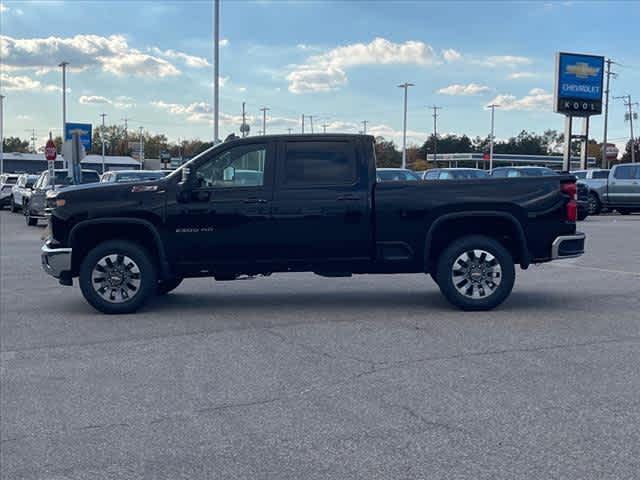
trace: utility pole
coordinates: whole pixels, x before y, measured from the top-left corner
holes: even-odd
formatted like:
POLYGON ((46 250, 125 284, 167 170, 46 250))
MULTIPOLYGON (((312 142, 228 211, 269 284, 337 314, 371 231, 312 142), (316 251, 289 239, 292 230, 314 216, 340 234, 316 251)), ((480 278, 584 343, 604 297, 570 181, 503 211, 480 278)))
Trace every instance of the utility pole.
POLYGON ((214 25, 214 49, 213 53, 214 67, 214 86, 213 90, 214 102, 214 140, 213 138, 214 145, 218 143, 219 139, 219 16, 220 0, 214 0, 214 17, 213 21, 214 25))
POLYGON ((492 104, 487 106, 491 109, 491 126, 490 141, 489 164, 489 170, 491 171, 493 168, 493 160, 494 138, 494 120, 495 108, 499 108, 501 106, 496 104, 492 104))
POLYGON ((124 144, 125 142, 124 149, 124 154, 127 155, 129 151, 128 146, 128 120, 132 120, 126 117, 120 119, 124 121, 124 137, 125 139, 124 144))
POLYGON ((361 123, 363 124, 363 134, 366 135, 367 133, 367 126, 368 122, 367 120, 363 120, 361 123))
POLYGON ((140 132, 139 153, 139 159, 141 166, 142 167, 143 167, 144 157, 144 141, 143 132, 144 128, 145 127, 141 126, 139 128, 140 132))
POLYGON ((323 123, 322 128, 323 126, 323 133, 327 134, 326 133, 326 129, 328 125, 327 123, 323 123))
POLYGON ((36 129, 34 128, 31 129, 27 129, 24 131, 32 133, 31 134, 31 136, 27 138, 29 138, 31 145, 31 151, 32 153, 36 153, 36 143, 35 143, 37 139, 36 133, 36 129))
POLYGON ((634 113, 633 110, 633 106, 638 106, 638 102, 632 103, 630 94, 624 96, 612 97, 615 99, 623 99, 625 105, 628 109, 628 113, 627 113, 630 124, 630 129, 631 151, 631 162, 634 163, 636 162, 635 153, 635 144, 633 124, 634 113))
POLYGON ((603 145, 601 153, 602 157, 601 162, 601 168, 608 168, 608 164, 606 152, 607 146, 608 120, 609 106, 610 78, 613 74, 613 78, 615 79, 617 74, 611 71, 611 64, 617 64, 610 59, 605 60, 607 64, 606 79, 605 100, 604 124, 603 145))
POLYGON ((311 115, 309 115, 310 123, 311 132, 312 134, 314 133, 313 122, 313 116, 311 115))
POLYGON ((288 128, 288 133, 291 134, 292 134, 292 130, 294 130, 292 128, 288 128))
POLYGON ((305 116, 306 115, 302 114, 302 126, 301 133, 304 134, 305 126, 305 116))
MULTIPOLYGON (((66 138, 66 69, 70 62, 63 61, 57 66, 62 67, 62 144, 64 145, 66 138)), ((67 168, 67 160, 65 157, 64 162, 64 168, 67 168)))
POLYGON ((246 137, 246 119, 245 106, 245 102, 242 102, 242 117, 241 134, 243 138, 246 137))
POLYGON ((434 165, 437 160, 437 116, 438 118, 437 110, 442 109, 442 107, 439 107, 434 105, 431 107, 433 110, 433 115, 432 113, 433 119, 433 149, 434 147, 433 154, 433 159, 434 165))
POLYGON ((404 104, 403 127, 403 138, 402 159, 402 169, 406 168, 406 142, 407 120, 407 96, 408 88, 414 86, 414 84, 408 83, 406 82, 397 86, 404 89, 404 104))
POLYGON ((5 96, 0 94, 0 174, 3 174, 4 170, 4 154, 3 145, 4 141, 3 122, 3 105, 5 96))
POLYGON ((105 131, 105 117, 108 116, 104 113, 100 114, 102 118, 101 141, 102 139, 102 172, 104 175, 105 171, 105 135, 104 137, 105 131))
POLYGON ((265 135, 266 135, 266 112, 271 109, 267 107, 263 107, 259 110, 263 112, 263 123, 262 134, 265 135))

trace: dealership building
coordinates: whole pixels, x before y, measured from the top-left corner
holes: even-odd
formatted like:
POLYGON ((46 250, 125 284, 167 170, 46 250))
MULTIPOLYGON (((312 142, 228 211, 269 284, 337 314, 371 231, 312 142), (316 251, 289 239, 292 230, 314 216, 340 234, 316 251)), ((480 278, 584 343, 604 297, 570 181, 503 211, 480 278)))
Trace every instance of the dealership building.
MULTIPOLYGON (((3 153, 3 171, 7 173, 40 173, 48 168, 47 162, 43 153, 18 153, 20 152, 8 153, 3 153)), ((137 160, 128 156, 105 156, 105 171, 112 170, 137 170, 141 169, 141 163, 137 160)), ((81 162, 82 168, 95 170, 102 173, 102 155, 86 155, 81 162)), ((58 156, 55 162, 55 168, 60 169, 64 167, 62 156, 58 156)))
MULTIPOLYGON (((506 166, 545 166, 557 170, 562 168, 563 160, 563 156, 537 155, 493 154, 493 167, 506 166)), ((437 154, 436 161, 434 164, 432 155, 427 156, 430 162, 438 167, 461 167, 487 169, 489 168, 489 159, 487 153, 453 153, 451 154, 437 154)), ((579 169, 580 163, 580 158, 575 156, 570 159, 572 170, 579 169)), ((587 158, 587 168, 593 168, 597 167, 595 157, 591 156, 587 158)))

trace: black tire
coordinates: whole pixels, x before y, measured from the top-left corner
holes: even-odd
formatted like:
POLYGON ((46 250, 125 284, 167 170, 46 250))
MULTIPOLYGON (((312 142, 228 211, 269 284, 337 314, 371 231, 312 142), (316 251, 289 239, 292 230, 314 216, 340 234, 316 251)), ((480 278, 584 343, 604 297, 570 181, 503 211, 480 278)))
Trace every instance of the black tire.
POLYGON ((157 287, 157 295, 164 295, 169 293, 179 286, 182 283, 183 279, 182 277, 174 277, 167 280, 159 280, 157 287))
POLYGON ((441 291, 447 300, 453 305, 463 310, 472 311, 490 310, 501 304, 511 293, 515 280, 515 270, 513 258, 509 251, 499 242, 491 238, 480 235, 470 235, 454 241, 438 257, 436 278, 441 291), (458 259, 471 252, 474 256, 467 256, 468 260, 467 266, 478 262, 478 267, 476 271, 470 273, 471 269, 462 275, 464 269, 458 259), (453 279, 454 273, 460 274, 462 280, 455 285, 453 279), (476 258, 475 253, 478 249, 486 253, 476 258), (458 288, 467 290, 464 295, 458 288), (472 281, 472 276, 480 282, 472 281), (487 295, 485 289, 492 291, 487 295), (470 288, 472 296, 468 296, 470 288), (472 299, 477 292, 478 297, 472 299))
POLYGON ((618 208, 616 209, 620 215, 629 215, 631 212, 631 210, 624 208, 618 208))
POLYGON ((12 213, 16 213, 18 210, 17 206, 15 203, 14 197, 12 195, 10 203, 10 210, 12 213))
MULTIPOLYGON (((84 297, 96 310, 106 314, 126 314, 135 312, 139 309, 156 293, 157 285, 157 279, 156 268, 147 251, 138 244, 122 240, 110 240, 99 244, 90 251, 83 260, 80 267, 79 284, 84 297), (100 275, 99 268, 105 258, 117 257, 110 263, 114 268, 118 267, 129 274, 137 271, 135 279, 130 281, 137 284, 135 290, 128 288, 117 287, 113 288, 105 286, 107 276, 110 280, 117 277, 117 273, 111 276, 102 269, 105 279, 102 283, 96 282, 96 275, 100 275), (107 295, 107 290, 114 301, 109 301, 102 295, 107 295), (122 290, 130 292, 125 300, 122 290), (103 285, 102 289, 93 286, 95 285, 103 285), (133 262, 135 269, 130 268, 133 262), (116 299, 120 293, 120 300, 116 299), (104 290, 102 294, 98 292, 104 290)), ((130 285, 128 280, 122 280, 120 283, 130 285)))
POLYGON ((588 204, 588 215, 599 215, 602 210, 602 205, 596 193, 591 192, 589 195, 588 204))
POLYGON ((583 211, 578 211, 577 218, 578 221, 584 221, 589 215, 587 211, 585 210, 581 210, 583 211))
POLYGON ((36 226, 38 222, 38 219, 31 216, 31 212, 29 208, 25 211, 25 219, 27 226, 36 226))

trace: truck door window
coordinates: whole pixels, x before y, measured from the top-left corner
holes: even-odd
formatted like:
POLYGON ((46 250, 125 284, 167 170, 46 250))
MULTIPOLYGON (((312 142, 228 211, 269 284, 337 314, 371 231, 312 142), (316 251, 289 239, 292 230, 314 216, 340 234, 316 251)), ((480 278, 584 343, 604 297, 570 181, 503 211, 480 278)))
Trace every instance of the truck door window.
POLYGON ((355 157, 352 152, 350 144, 343 142, 293 142, 286 145, 286 150, 284 174, 284 182, 289 185, 352 185, 356 179, 356 168, 355 157))
POLYGON ((607 179, 609 175, 609 170, 603 170, 599 171, 594 171, 592 175, 592 178, 595 179, 607 179))
POLYGON ((253 145, 243 145, 232 148, 201 164, 196 171, 196 188, 223 188, 264 186, 264 172, 267 147, 263 144, 255 144, 253 145))
POLYGON ((625 166, 620 166, 616 168, 614 175, 615 178, 620 180, 627 179, 634 179, 638 178, 637 167, 629 165, 623 165, 625 166))

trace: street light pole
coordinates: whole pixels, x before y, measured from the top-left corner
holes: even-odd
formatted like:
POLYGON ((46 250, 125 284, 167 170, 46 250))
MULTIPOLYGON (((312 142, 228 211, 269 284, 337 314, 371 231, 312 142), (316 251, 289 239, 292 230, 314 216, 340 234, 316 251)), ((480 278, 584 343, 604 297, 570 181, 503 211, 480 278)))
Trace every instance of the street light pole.
POLYGON ((105 117, 108 116, 104 113, 103 112, 100 116, 102 117, 102 127, 101 131, 102 149, 102 172, 104 175, 105 171, 105 139, 104 135, 105 129, 105 117))
POLYGON ((414 86, 414 84, 408 83, 406 82, 397 86, 404 89, 404 104, 403 127, 403 137, 402 158, 402 169, 406 168, 406 142, 407 120, 407 97, 408 87, 414 86))
POLYGON ((263 135, 266 135, 266 112, 271 109, 267 107, 263 107, 259 110, 263 112, 263 127, 262 131, 263 135))
POLYGON ((494 119, 495 109, 501 106, 496 104, 492 104, 487 106, 491 109, 491 126, 490 141, 489 164, 489 170, 491 171, 493 168, 493 161, 494 139, 494 119))
MULTIPOLYGON (((59 67, 62 67, 62 144, 64 145, 66 134, 66 69, 69 63, 69 62, 64 61, 59 64, 59 67)), ((64 168, 67 168, 68 163, 66 157, 64 160, 64 168)))
POLYGON ((214 144, 218 143, 219 137, 219 16, 220 0, 214 0, 214 50, 213 54, 214 58, 214 114, 214 144))

